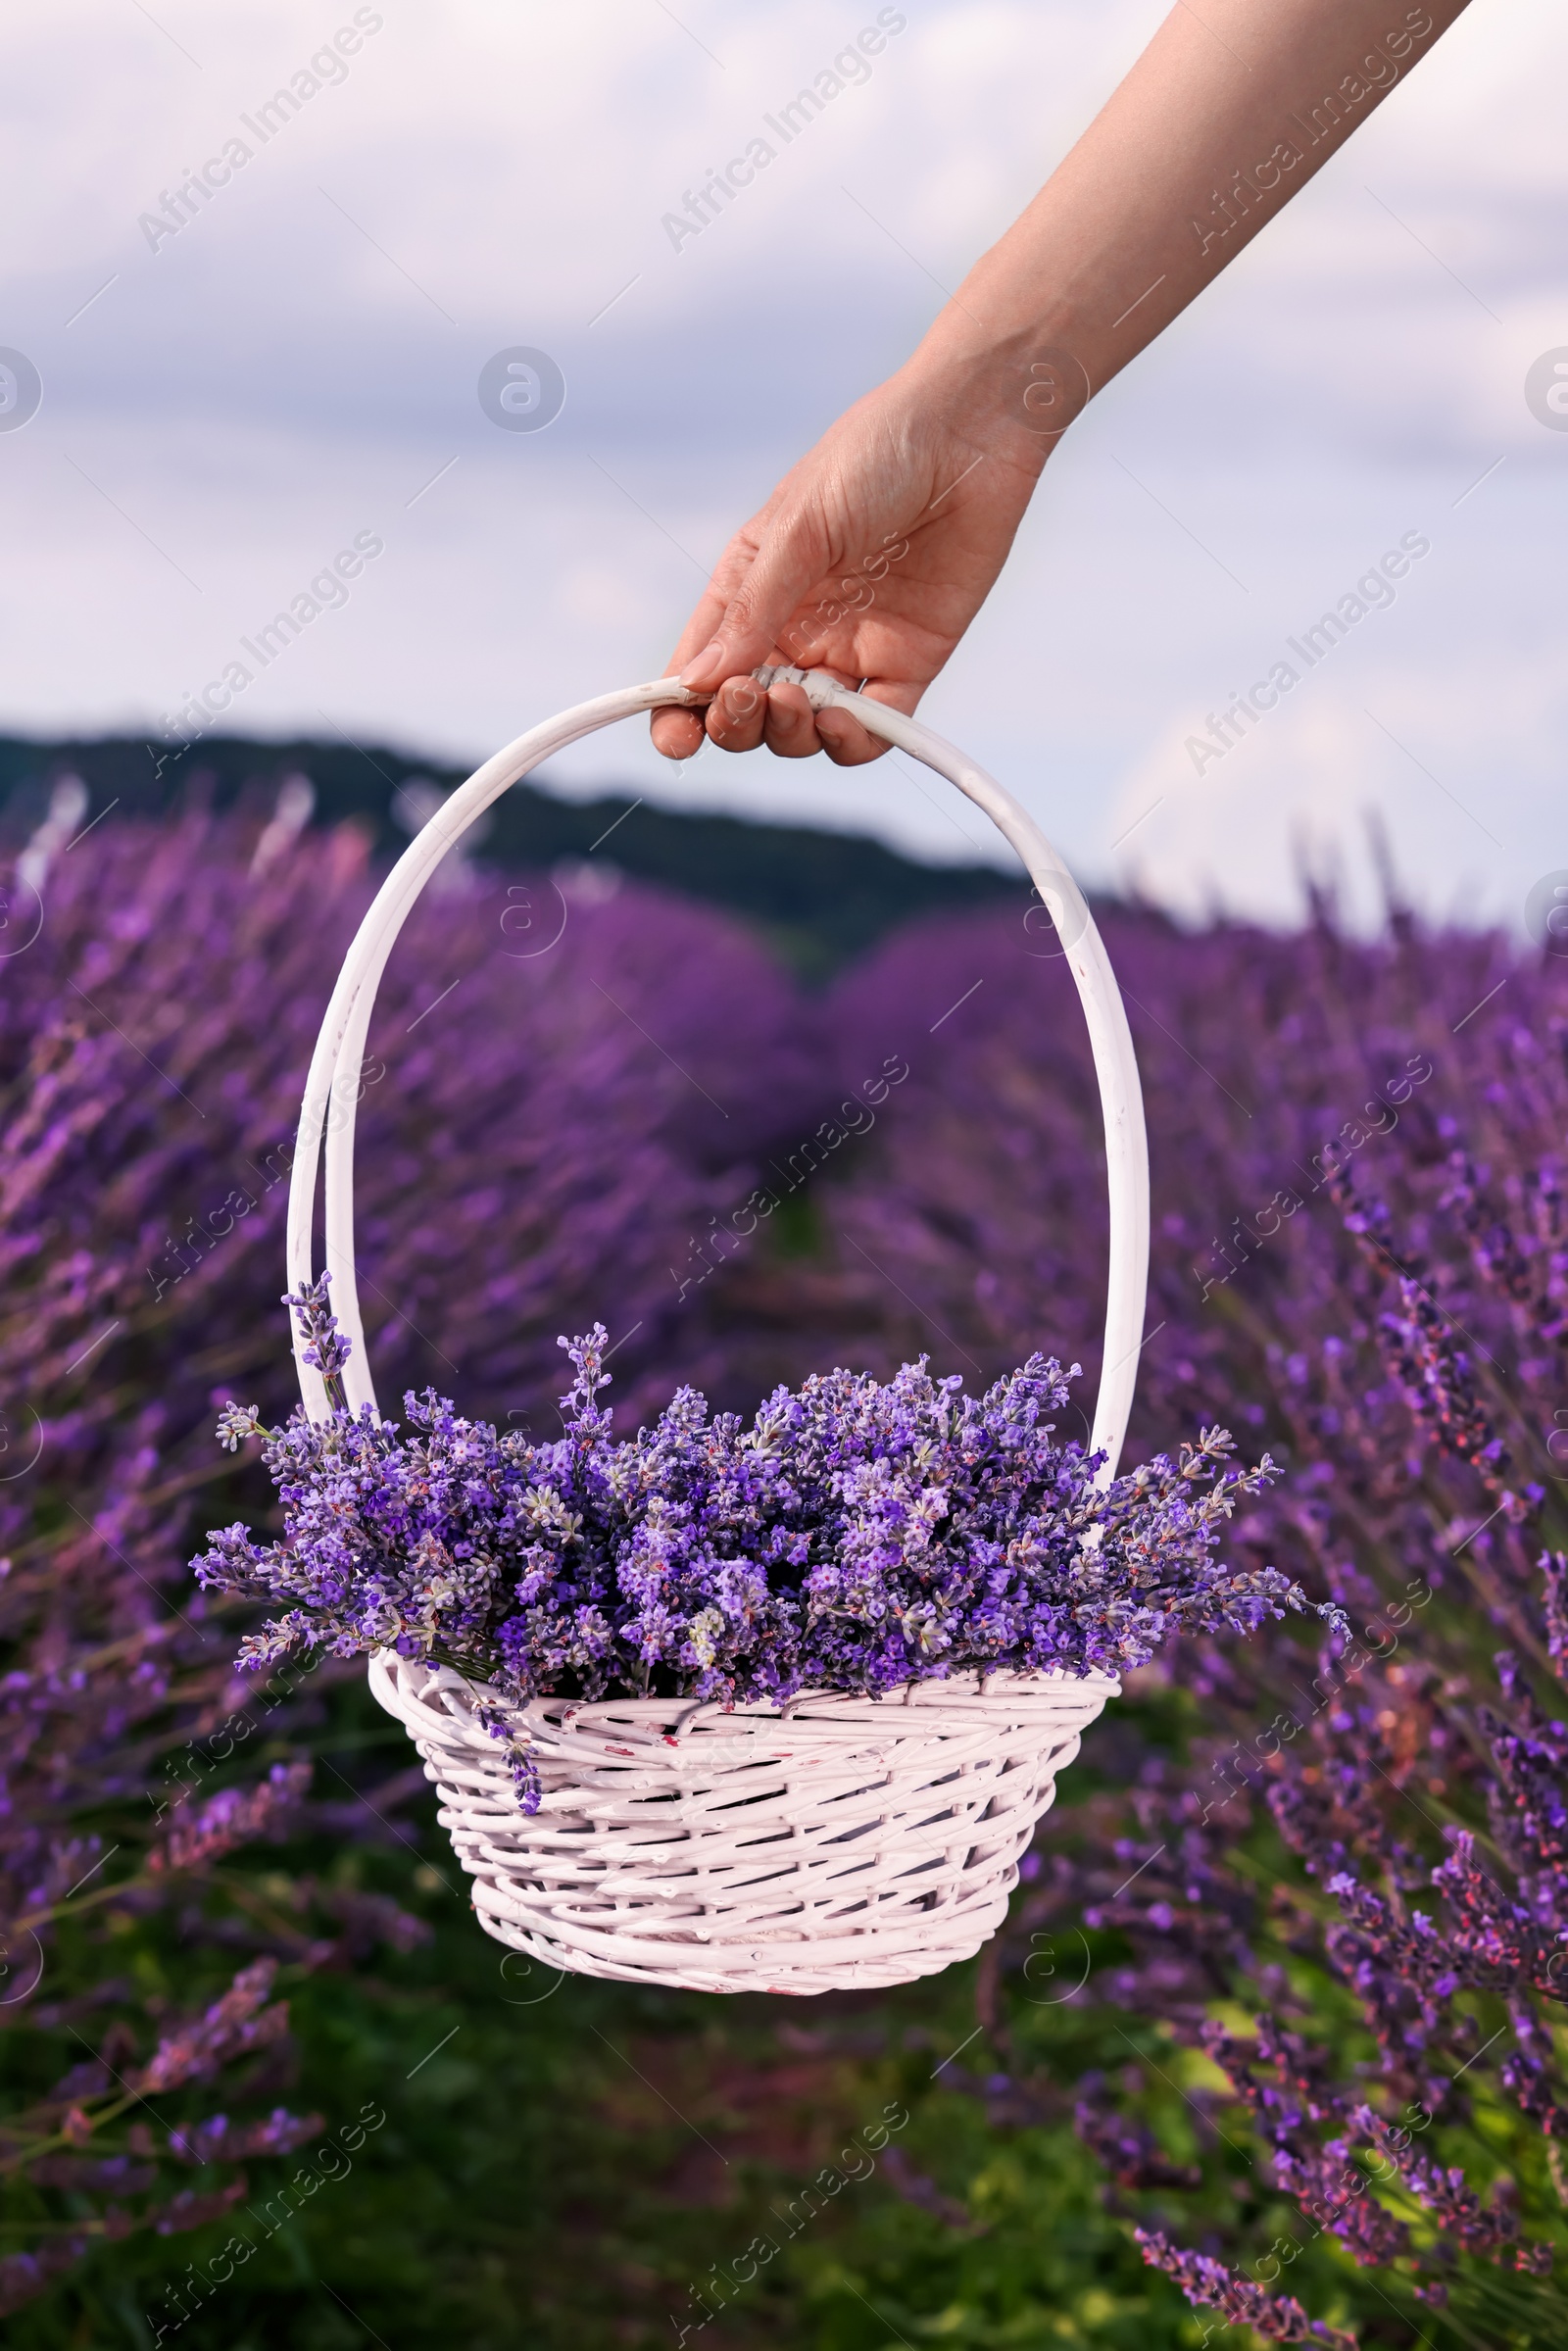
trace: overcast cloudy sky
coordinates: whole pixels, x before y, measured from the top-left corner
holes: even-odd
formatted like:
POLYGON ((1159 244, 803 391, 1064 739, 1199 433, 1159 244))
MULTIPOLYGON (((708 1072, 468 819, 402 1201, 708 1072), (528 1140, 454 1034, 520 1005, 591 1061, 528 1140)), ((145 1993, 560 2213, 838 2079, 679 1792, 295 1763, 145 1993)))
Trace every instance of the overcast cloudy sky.
MULTIPOLYGON (((24 428, 0 432, 0 727, 30 732, 155 724, 360 534, 384 543, 348 591, 235 700, 234 723, 262 735, 305 727, 476 759, 563 704, 655 672, 727 532, 849 400, 902 359, 952 285, 1045 178, 1152 31, 1163 0, 911 0, 867 81, 845 91, 708 230, 674 250, 661 219, 876 17, 849 0, 463 0, 334 9, 316 0, 52 0, 0 32, 5 188, 0 342, 38 369, 43 403, 24 428), (565 376, 565 406, 546 431, 498 430, 476 396, 484 362, 514 345, 547 351, 565 376), (185 226, 151 243, 139 218, 235 137, 253 153, 185 226), (360 47, 263 143, 257 111, 358 17, 360 47)), ((1563 769, 1568 434, 1539 422, 1524 395, 1531 363, 1568 341, 1568 19, 1544 0, 1481 0, 1240 263, 1087 413, 1052 463, 1006 576, 924 710, 1018 790, 1089 881, 1133 880, 1176 906, 1293 911, 1298 848, 1362 868, 1365 812, 1381 810, 1398 866, 1431 906, 1516 919, 1532 881, 1568 863, 1563 769), (1248 740, 1197 774, 1185 741, 1407 533, 1431 550, 1248 740)), ((984 852, 975 812, 883 764, 859 775, 712 753, 674 774, 627 728, 560 763, 561 789, 622 782, 670 802, 866 826, 933 857, 984 852)))

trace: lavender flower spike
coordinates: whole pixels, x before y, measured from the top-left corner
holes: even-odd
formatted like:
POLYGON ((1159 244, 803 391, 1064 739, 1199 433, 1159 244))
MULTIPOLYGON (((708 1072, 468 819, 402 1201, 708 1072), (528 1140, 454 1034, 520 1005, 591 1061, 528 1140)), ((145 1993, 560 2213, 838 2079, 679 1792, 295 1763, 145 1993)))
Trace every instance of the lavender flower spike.
MULTIPOLYGON (((449 1665, 514 1705, 538 1695, 676 1694, 723 1703, 781 1700, 808 1687, 880 1694, 916 1680, 1003 1669, 1114 1673, 1145 1661, 1176 1631, 1250 1629, 1306 1601, 1273 1567, 1238 1571, 1215 1559, 1224 1521, 1274 1473, 1230 1467, 1231 1439, 1220 1429, 1098 1490, 1098 1457, 1056 1438, 1054 1413, 1068 1401, 1069 1374, 1039 1354, 978 1398, 914 1362, 886 1384, 842 1370, 773 1393, 749 1427, 682 1388, 654 1426, 616 1443, 604 1406, 603 1325, 567 1346, 576 1376, 563 1400, 564 1436, 543 1444, 465 1418, 434 1393, 405 1397, 407 1427, 349 1413, 334 1386, 347 1354, 327 1308, 327 1276, 291 1299, 334 1401, 331 1418, 264 1433, 264 1452, 284 1503, 284 1541, 265 1547, 234 1526, 195 1563, 204 1586, 282 1606, 246 1647, 247 1664, 319 1641, 341 1656, 382 1649, 449 1665)), ((224 1443, 250 1431, 255 1417, 228 1410, 219 1427, 224 1443)), ((518 1789, 531 1790, 527 1758, 517 1756, 518 1789)))

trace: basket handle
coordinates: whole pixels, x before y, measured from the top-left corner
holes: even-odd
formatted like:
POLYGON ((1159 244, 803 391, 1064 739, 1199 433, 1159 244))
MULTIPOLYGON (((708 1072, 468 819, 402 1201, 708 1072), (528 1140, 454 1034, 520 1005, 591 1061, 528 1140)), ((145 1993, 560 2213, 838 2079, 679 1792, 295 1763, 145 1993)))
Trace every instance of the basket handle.
MULTIPOLYGON (((310 1066, 292 1167, 287 1233, 287 1273, 291 1291, 311 1282, 317 1169, 325 1138, 325 1261, 333 1276, 333 1311, 352 1348, 343 1383, 350 1405, 376 1408, 357 1293, 354 1245, 353 1157, 357 1099, 368 1028, 380 976, 404 922, 439 860, 501 794, 557 752, 618 720, 664 706, 705 702, 671 678, 661 678, 579 705, 515 739, 458 788, 399 857, 361 923, 334 988, 310 1066)), ((848 710, 870 731, 944 776, 988 815, 1019 856, 1056 926, 1082 1003, 1099 1082, 1106 1144, 1109 1203, 1109 1279, 1102 1375, 1090 1449, 1105 1451, 1101 1483, 1113 1477, 1130 1412, 1143 1335, 1150 1241, 1148 1151, 1140 1080, 1125 1009, 1104 947, 1078 887, 1034 820, 992 776, 921 722, 839 686, 818 670, 763 669, 755 673, 764 686, 782 678, 802 684, 813 708, 848 710)), ((303 1361, 304 1343, 295 1328, 294 1348, 304 1406, 318 1420, 328 1410, 321 1375, 303 1361)))

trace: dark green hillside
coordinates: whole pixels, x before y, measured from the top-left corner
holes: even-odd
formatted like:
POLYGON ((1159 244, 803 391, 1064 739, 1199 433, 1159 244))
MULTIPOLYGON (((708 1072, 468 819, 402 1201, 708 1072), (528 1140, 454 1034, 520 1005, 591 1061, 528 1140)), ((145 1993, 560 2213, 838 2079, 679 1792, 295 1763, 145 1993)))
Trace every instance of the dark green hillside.
MULTIPOLYGON (((597 854, 629 874, 729 908, 762 927, 789 961, 808 974, 829 970, 903 920, 934 909, 974 906, 1021 886, 990 865, 927 865, 857 835, 662 810, 612 787, 589 802, 566 801, 525 782, 498 804, 479 855, 504 868, 534 867, 597 854)), ((117 814, 161 815, 194 799, 223 809, 241 804, 264 814, 284 775, 304 772, 316 786, 316 822, 330 824, 354 815, 374 825, 377 851, 392 854, 407 838, 390 813, 393 795, 406 780, 418 776, 450 790, 467 773, 384 748, 310 739, 270 743, 216 735, 172 759, 164 748, 134 737, 46 743, 0 737, 0 833, 11 848, 44 815, 52 778, 75 772, 90 792, 89 820, 118 802, 117 814)))

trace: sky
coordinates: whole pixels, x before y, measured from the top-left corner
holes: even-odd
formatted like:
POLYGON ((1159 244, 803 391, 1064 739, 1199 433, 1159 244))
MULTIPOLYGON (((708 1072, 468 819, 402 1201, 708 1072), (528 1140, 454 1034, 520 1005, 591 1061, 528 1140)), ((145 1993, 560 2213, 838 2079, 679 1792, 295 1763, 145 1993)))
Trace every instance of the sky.
MULTIPOLYGON (((880 56, 704 233, 673 243, 663 218, 877 16, 853 0, 448 0, 331 8, 317 0, 56 0, 0 30, 0 730, 49 735, 158 727, 339 554, 362 554, 344 593, 234 699, 229 723, 265 738, 302 731, 471 762, 565 705, 658 672, 727 536, 844 406, 901 363, 962 275, 1064 156, 1160 21, 1158 0, 909 0, 880 56), (544 353, 564 399, 542 430, 502 429, 479 397, 516 350, 544 353), (175 233, 146 224, 189 171, 238 138, 252 153, 175 233), (257 112, 299 73, 322 85, 289 117, 257 112)), ((1017 793, 1089 886, 1137 890, 1190 917, 1216 906, 1285 922, 1299 912, 1302 871, 1337 876, 1352 908, 1372 907, 1370 831, 1379 825, 1403 889, 1435 915, 1518 924, 1541 878, 1568 865, 1563 629, 1568 560, 1568 433, 1526 380, 1568 353, 1568 18, 1543 0, 1476 0, 1454 29, 1217 282, 1085 412, 1050 462, 1006 572, 921 711, 1017 793), (1396 588, 1308 671, 1285 649, 1391 550, 1424 542, 1396 588), (1214 713, 1285 659, 1302 681, 1221 758, 1193 750, 1214 713)), ((630 726, 574 749, 542 778, 567 794, 624 788, 667 805, 868 830, 928 859, 1008 856, 946 785, 887 760, 860 772, 713 751, 672 770, 630 726)))

